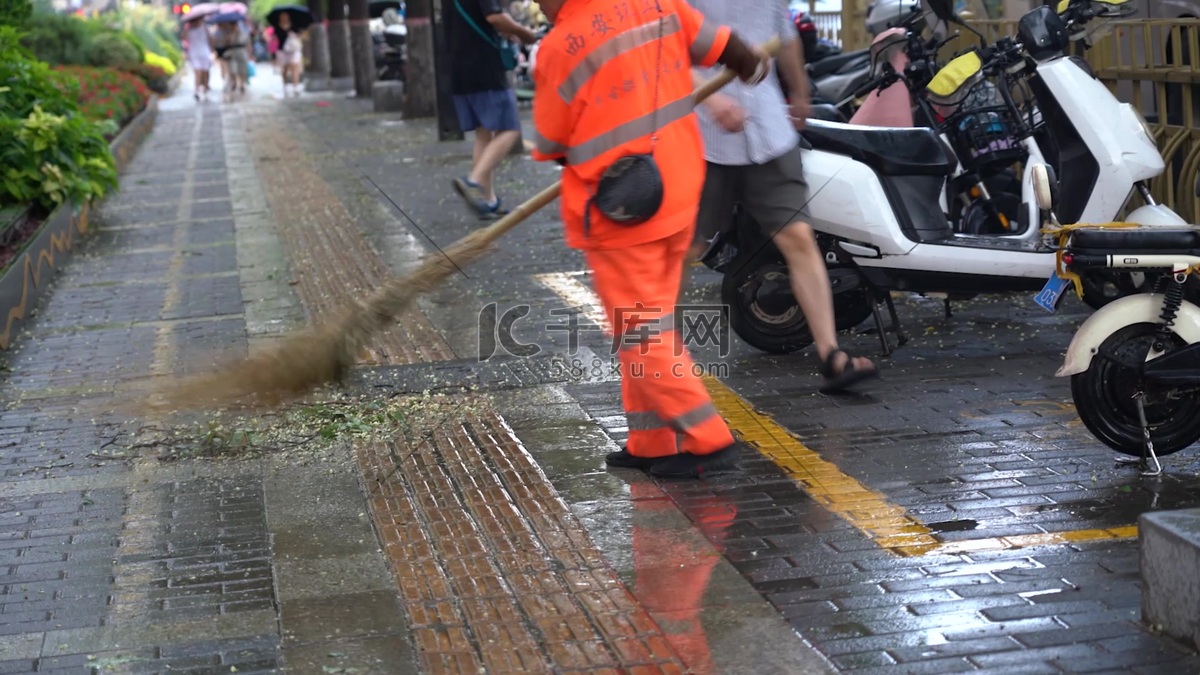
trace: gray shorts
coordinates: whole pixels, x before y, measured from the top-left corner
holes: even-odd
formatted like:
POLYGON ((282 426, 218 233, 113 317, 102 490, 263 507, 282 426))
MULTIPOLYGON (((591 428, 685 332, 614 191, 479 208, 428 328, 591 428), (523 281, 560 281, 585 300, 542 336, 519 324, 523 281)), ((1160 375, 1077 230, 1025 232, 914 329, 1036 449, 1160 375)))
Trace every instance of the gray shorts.
POLYGON ((765 164, 733 166, 708 163, 706 179, 700 201, 695 240, 708 241, 719 232, 725 233, 734 224, 733 207, 740 204, 765 234, 772 236, 787 225, 798 220, 807 220, 808 187, 804 179, 800 148, 794 148, 784 155, 765 164))

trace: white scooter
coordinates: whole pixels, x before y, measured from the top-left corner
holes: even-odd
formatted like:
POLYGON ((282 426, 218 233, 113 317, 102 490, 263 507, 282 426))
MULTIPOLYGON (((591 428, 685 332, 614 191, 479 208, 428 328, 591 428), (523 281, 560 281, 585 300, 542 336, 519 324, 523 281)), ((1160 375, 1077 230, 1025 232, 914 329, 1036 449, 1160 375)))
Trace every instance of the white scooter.
MULTIPOLYGON (((1090 71, 1084 61, 1063 54, 1075 35, 1081 38, 1090 19, 1126 14, 1114 1, 1063 0, 1058 9, 1038 6, 1020 19, 1016 41, 1006 36, 990 47, 969 51, 942 70, 961 86, 929 90, 951 104, 960 91, 964 98, 983 77, 997 76, 1026 156, 1019 223, 1010 236, 955 234, 946 216, 945 185, 958 164, 935 131, 926 128, 882 129, 810 120, 802 136, 803 159, 810 200, 800 216, 812 224, 822 242, 834 290, 835 313, 841 315, 845 304, 857 310, 868 296, 885 355, 892 351, 878 306, 885 302, 901 345, 906 342, 889 292, 894 290, 924 293, 977 293, 1037 290, 1057 282, 1054 247, 1044 240, 1030 177, 1031 166, 1049 163, 1063 179, 1060 215, 1070 222, 1107 222, 1116 217, 1135 188, 1148 204, 1129 214, 1128 221, 1150 226, 1176 226, 1187 224, 1168 208, 1154 203, 1144 182, 1161 174, 1165 165, 1146 122, 1132 106, 1120 102, 1090 71), (1011 93, 1010 81, 1027 84, 1055 151, 1044 153, 1035 137, 1036 124, 1024 119, 1011 93)), ((739 229, 738 257, 727 266, 722 290, 723 302, 730 307, 730 325, 741 338, 757 348, 778 353, 794 351, 812 344, 809 330, 796 330, 795 319, 777 320, 783 313, 800 314, 770 240, 754 241, 757 229, 739 229)), ((940 21, 965 25, 953 12, 952 0, 926 0, 940 21)))
MULTIPOLYGON (((1115 223, 1104 226, 1070 226, 1063 228, 1061 284, 1097 268, 1124 274, 1142 274, 1153 278, 1153 292, 1125 296, 1096 311, 1077 329, 1056 377, 1070 377, 1073 402, 1086 428, 1107 446, 1125 455, 1119 462, 1140 464, 1142 475, 1155 476, 1163 471, 1157 456, 1171 454, 1200 441, 1200 308, 1187 298, 1187 286, 1200 266, 1200 228, 1189 226, 1167 228, 1115 223)), ((1057 226, 1057 181, 1046 167, 1033 167, 1032 178, 1040 209, 1048 212, 1053 226, 1057 226)), ((1061 290, 1049 290, 1041 302, 1055 309, 1061 300, 1061 290)))

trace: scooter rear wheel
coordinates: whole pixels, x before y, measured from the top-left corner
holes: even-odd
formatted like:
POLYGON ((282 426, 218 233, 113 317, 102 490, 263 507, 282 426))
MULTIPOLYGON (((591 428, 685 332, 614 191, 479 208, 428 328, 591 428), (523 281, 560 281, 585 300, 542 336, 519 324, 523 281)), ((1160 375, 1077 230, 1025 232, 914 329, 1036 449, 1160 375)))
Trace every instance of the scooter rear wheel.
MULTIPOLYGON (((725 268, 722 283, 722 302, 729 307, 731 328, 745 342, 756 349, 773 354, 793 353, 804 349, 814 342, 805 316, 792 292, 786 262, 777 254, 772 255, 769 248, 762 251, 739 249, 737 255, 725 268)), ((833 296, 836 329, 840 331, 855 327, 871 316, 873 308, 860 289, 845 290, 858 272, 851 268, 829 267, 829 273, 833 296)))
MULTIPOLYGON (((1200 391, 1144 385, 1138 372, 1124 365, 1144 362, 1158 327, 1150 323, 1140 323, 1125 327, 1109 336, 1101 345, 1088 370, 1071 377, 1072 396, 1081 420, 1087 429, 1107 446, 1120 453, 1136 456, 1142 455, 1143 435, 1134 394, 1141 386, 1147 386, 1144 409, 1156 455, 1161 456, 1171 454, 1188 447, 1200 440, 1200 391), (1104 356, 1111 353, 1119 362, 1104 356)), ((1176 335, 1168 351, 1186 346, 1184 341, 1176 335)))

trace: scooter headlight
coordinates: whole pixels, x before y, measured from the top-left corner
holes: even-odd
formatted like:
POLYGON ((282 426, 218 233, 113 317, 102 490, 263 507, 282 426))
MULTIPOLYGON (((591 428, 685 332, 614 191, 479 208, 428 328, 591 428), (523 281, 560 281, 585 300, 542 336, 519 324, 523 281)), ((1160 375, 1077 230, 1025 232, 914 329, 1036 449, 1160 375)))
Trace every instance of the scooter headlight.
POLYGON ((1153 128, 1148 123, 1143 114, 1134 106, 1130 105, 1129 108, 1138 121, 1143 131, 1150 143, 1155 144, 1153 128))

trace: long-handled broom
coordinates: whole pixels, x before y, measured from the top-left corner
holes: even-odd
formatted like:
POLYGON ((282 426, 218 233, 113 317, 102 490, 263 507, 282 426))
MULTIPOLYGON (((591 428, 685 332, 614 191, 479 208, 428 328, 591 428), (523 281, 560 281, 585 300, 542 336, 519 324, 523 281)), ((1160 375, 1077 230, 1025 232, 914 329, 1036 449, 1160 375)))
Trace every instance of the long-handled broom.
MULTIPOLYGON (((474 232, 446 248, 443 253, 430 255, 411 274, 389 280, 363 302, 353 301, 328 320, 289 337, 276 347, 227 365, 217 371, 187 378, 164 389, 148 403, 152 408, 174 410, 229 405, 274 406, 328 383, 341 381, 353 365, 362 346, 375 335, 386 328, 422 294, 436 288, 458 269, 484 256, 498 238, 558 197, 562 182, 555 182, 488 227, 474 232)), ((736 75, 726 67, 719 74, 696 89, 692 95, 697 104, 731 81, 736 75)), ((762 45, 764 51, 773 57, 778 51, 781 42, 777 36, 762 45)))

